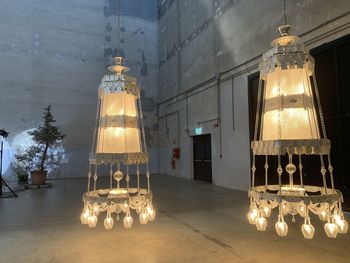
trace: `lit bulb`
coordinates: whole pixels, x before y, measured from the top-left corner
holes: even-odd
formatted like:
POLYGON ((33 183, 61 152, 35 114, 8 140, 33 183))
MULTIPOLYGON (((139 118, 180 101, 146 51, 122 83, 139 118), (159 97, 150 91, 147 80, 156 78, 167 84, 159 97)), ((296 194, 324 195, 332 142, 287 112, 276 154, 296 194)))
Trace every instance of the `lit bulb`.
POLYGON ((336 238, 336 237, 338 233, 338 228, 336 224, 328 222, 324 225, 324 229, 326 233, 329 238, 336 238))
POLYGON ((300 204, 302 205, 298 206, 298 212, 301 217, 305 217, 306 215, 306 206, 304 204, 300 204))
POLYGON ((322 208, 318 215, 320 220, 322 221, 326 221, 328 217, 328 209, 324 208, 322 208))
POLYGON ((265 218, 263 217, 258 217, 255 222, 257 230, 260 231, 265 231, 267 226, 267 222, 265 218))
POLYGON ((139 215, 140 224, 141 223, 143 225, 147 224, 148 220, 148 216, 147 213, 143 212, 139 215))
POLYGON ((104 220, 104 226, 106 230, 109 230, 113 228, 114 222, 113 218, 109 215, 110 216, 107 216, 104 220))
POLYGON ((129 229, 131 228, 133 223, 133 219, 130 215, 130 214, 126 216, 125 216, 123 220, 124 227, 128 229, 129 229))
POLYGON ((89 228, 93 228, 96 227, 97 221, 97 216, 95 215, 90 215, 88 218, 88 224, 89 228))
POLYGON ((81 215, 80 219, 82 224, 84 224, 84 225, 88 223, 89 212, 86 208, 83 213, 81 215))
POLYGON ((282 214, 284 215, 288 215, 288 207, 286 203, 283 203, 282 206, 282 214))
POLYGON ((93 213, 97 216, 98 216, 100 211, 99 208, 98 204, 96 203, 94 203, 93 206, 93 213))
POLYGON ((249 213, 248 211, 247 218, 250 224, 255 224, 256 219, 258 215, 258 210, 255 208, 253 208, 249 213))
POLYGON ((277 221, 275 225, 275 229, 278 235, 282 237, 287 236, 288 230, 288 225, 283 221, 277 221))
POLYGON ((342 219, 341 215, 337 213, 334 213, 332 216, 332 218, 334 221, 335 222, 342 219))
POLYGON ((118 128, 114 128, 114 130, 115 136, 119 137, 120 136, 123 134, 124 130, 123 128, 117 127, 118 128))
POLYGON ((338 232, 341 234, 346 234, 348 231, 348 222, 344 219, 340 219, 336 221, 335 220, 335 224, 336 224, 338 228, 338 232))
POLYGON ((128 207, 128 203, 126 201, 123 205, 124 210, 126 210, 128 207))
POLYGON ((312 239, 314 235, 315 230, 313 226, 309 223, 304 223, 301 228, 303 235, 305 239, 312 239))
POLYGON ((270 217, 271 213, 271 209, 268 207, 264 207, 262 211, 263 216, 266 217, 270 217))
POLYGON ((148 219, 149 221, 153 221, 155 219, 156 213, 153 207, 152 206, 148 206, 147 209, 148 219))
POLYGON ((140 206, 136 208, 137 215, 138 213, 139 215, 142 211, 142 207, 140 206))

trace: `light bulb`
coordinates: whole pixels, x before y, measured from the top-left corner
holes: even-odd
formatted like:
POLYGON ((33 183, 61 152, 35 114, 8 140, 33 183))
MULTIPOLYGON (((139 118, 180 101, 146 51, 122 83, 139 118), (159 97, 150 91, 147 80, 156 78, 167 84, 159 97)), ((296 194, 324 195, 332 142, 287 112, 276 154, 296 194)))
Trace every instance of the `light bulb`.
POLYGON ((282 205, 282 214, 284 215, 288 215, 288 210, 289 210, 287 205, 288 204, 284 203, 282 205))
POLYGON ((277 221, 275 225, 275 229, 278 235, 282 237, 287 236, 288 230, 288 225, 283 221, 277 221))
POLYGON ((258 210, 255 208, 253 208, 249 213, 248 211, 247 218, 250 224, 255 224, 256 219, 258 215, 258 210))
POLYGON ((130 214, 126 216, 125 216, 123 220, 124 227, 127 229, 130 229, 131 228, 133 223, 133 219, 130 215, 130 214))
POLYGON ((109 230, 113 228, 114 222, 113 218, 109 215, 110 216, 107 216, 104 220, 104 226, 106 230, 109 230))
POLYGON ((156 213, 153 207, 152 206, 148 206, 147 209, 148 219, 149 221, 153 221, 155 219, 156 213))
POLYGON ((340 220, 336 220, 335 223, 336 224, 338 228, 338 232, 341 234, 346 234, 348 231, 348 222, 344 219, 338 219, 340 220))
POLYGON ((265 218, 263 217, 257 217, 255 223, 256 221, 256 227, 258 231, 265 231, 267 226, 267 222, 265 218))
POLYGON ((271 209, 269 207, 265 206, 264 208, 263 206, 262 213, 264 217, 270 217, 271 213, 271 209))
POLYGON ((90 215, 88 218, 88 224, 89 228, 93 228, 96 227, 97 221, 97 216, 95 215, 90 215))
POLYGON ((324 229, 326 233, 329 238, 336 238, 336 237, 338 233, 338 228, 336 224, 328 222, 324 225, 324 229))
POLYGON ((146 212, 142 212, 141 214, 140 212, 139 219, 141 224, 144 225, 148 223, 148 216, 146 212))
POLYGON ((90 214, 88 210, 86 208, 81 215, 80 217, 81 223, 85 225, 86 224, 88 223, 88 218, 90 214))
POLYGON ((332 216, 332 218, 334 221, 335 222, 342 219, 341 215, 337 213, 334 213, 332 216))
POLYGON ((306 206, 304 204, 300 204, 302 205, 298 206, 298 212, 301 217, 305 217, 306 215, 306 206))
POLYGON ((328 219, 329 215, 329 211, 328 207, 329 209, 328 203, 323 203, 320 208, 320 210, 318 214, 320 220, 322 221, 326 221, 328 219))
POLYGON ((96 203, 94 203, 93 206, 93 213, 97 216, 98 216, 100 211, 99 208, 98 204, 96 203))
POLYGON ((139 205, 136 209, 137 214, 140 214, 142 211, 142 207, 140 206, 139 205))
POLYGON ((314 235, 315 230, 313 226, 312 227, 311 223, 304 223, 301 228, 303 235, 305 239, 312 239, 314 235))
POLYGON ((128 203, 126 201, 123 205, 124 210, 126 210, 128 207, 128 203))

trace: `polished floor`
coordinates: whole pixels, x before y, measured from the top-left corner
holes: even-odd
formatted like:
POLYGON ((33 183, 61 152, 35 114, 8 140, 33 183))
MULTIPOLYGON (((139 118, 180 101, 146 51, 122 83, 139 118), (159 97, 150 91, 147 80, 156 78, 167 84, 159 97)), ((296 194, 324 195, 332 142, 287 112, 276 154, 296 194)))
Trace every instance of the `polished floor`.
POLYGON ((269 221, 268 230, 264 233, 260 233, 247 223, 246 216, 248 209, 247 193, 226 189, 208 184, 164 176, 152 176, 155 205, 158 212, 156 220, 145 227, 136 222, 131 230, 124 229, 119 221, 111 231, 104 231, 102 217, 94 230, 80 224, 79 218, 81 210, 81 195, 85 188, 87 182, 81 179, 52 181, 54 187, 46 189, 35 189, 18 192, 19 197, 15 199, 0 199, 0 263, 25 262, 65 262, 69 263, 86 262, 162 262, 166 263, 177 262, 211 262, 276 262, 281 263, 294 262, 350 262, 350 234, 342 235, 333 240, 326 237, 321 224, 314 220, 316 231, 314 240, 304 240, 300 231, 301 219, 293 224, 288 216, 289 233, 287 238, 279 238, 274 231, 274 218, 269 221))

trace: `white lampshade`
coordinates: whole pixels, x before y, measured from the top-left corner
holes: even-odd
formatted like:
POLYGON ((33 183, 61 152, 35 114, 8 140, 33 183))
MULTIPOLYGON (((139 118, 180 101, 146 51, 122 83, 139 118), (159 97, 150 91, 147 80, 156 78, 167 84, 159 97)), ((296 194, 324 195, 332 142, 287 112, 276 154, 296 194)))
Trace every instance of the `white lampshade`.
MULTIPOLYGON (((140 130, 138 126, 138 118, 137 103, 138 97, 133 94, 127 92, 124 88, 118 89, 112 92, 104 88, 100 88, 100 98, 101 102, 100 111, 98 133, 96 147, 96 153, 134 153, 141 152, 141 141, 140 130)), ((102 83, 106 83, 111 75, 107 75, 102 79, 102 83)), ((122 85, 128 85, 128 80, 123 80, 122 85)))
POLYGON ((287 140, 310 139, 319 139, 320 135, 319 130, 316 112, 313 99, 310 78, 312 72, 309 68, 305 67, 301 69, 295 68, 290 68, 284 69, 278 68, 264 76, 265 83, 263 115, 262 140, 287 140))

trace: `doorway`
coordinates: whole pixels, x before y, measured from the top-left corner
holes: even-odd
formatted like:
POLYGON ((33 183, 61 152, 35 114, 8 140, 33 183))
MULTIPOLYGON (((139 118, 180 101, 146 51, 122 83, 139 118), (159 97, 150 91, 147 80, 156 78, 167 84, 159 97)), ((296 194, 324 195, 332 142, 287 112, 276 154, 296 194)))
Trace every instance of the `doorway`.
POLYGON ((205 182, 212 183, 212 169, 211 146, 211 136, 212 135, 208 134, 207 135, 203 135, 193 136, 193 158, 194 176, 194 180, 204 181, 205 182))

